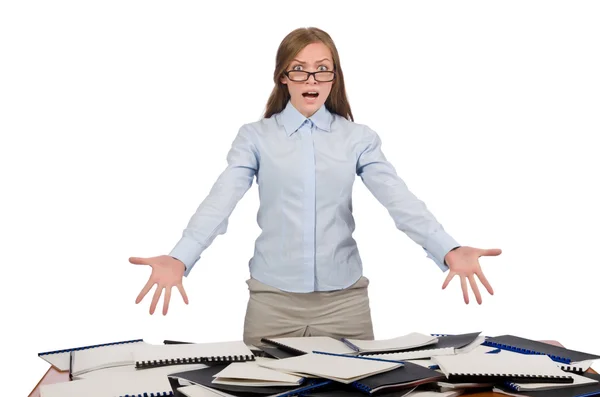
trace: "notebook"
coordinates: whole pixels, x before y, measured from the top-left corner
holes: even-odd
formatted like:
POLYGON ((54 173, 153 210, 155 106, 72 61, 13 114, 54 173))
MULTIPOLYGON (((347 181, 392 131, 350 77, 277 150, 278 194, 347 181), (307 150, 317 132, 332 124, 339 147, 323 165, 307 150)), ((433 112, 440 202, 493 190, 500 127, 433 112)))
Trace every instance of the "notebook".
POLYGON ((586 385, 590 385, 598 383, 598 381, 594 379, 580 375, 575 374, 571 374, 575 382, 569 384, 539 383, 528 383, 506 382, 505 381, 504 386, 516 391, 538 391, 549 390, 559 388, 570 387, 574 387, 586 385))
MULTIPOLYGON (((526 396, 533 397, 577 397, 600 396, 600 382, 591 384, 564 388, 556 388, 551 390, 529 391, 522 391, 518 392, 511 389, 504 385, 498 385, 492 390, 495 392, 518 397, 526 396)), ((585 373, 584 376, 597 381, 600 381, 600 375, 593 373, 585 373)))
POLYGON ((366 353, 363 355, 375 356, 393 360, 405 360, 430 358, 434 356, 460 354, 468 353, 476 349, 485 341, 485 337, 480 335, 480 332, 466 334, 437 336, 439 342, 432 344, 417 348, 410 349, 398 352, 374 353, 366 353))
POLYGON ((101 349, 110 346, 120 346, 125 349, 129 349, 129 346, 133 344, 146 343, 141 339, 136 339, 134 340, 128 340, 92 345, 44 352, 38 353, 38 356, 56 368, 61 371, 68 371, 70 368, 70 352, 91 349, 101 349))
POLYGON ((405 362, 403 366, 386 372, 374 375, 368 377, 351 383, 351 386, 367 394, 373 394, 383 391, 387 392, 393 390, 401 389, 436 382, 440 380, 445 379, 444 375, 434 370, 420 366, 416 364, 405 362))
POLYGON ((145 368, 157 366, 194 363, 225 363, 251 361, 256 359, 250 349, 241 341, 228 341, 230 342, 178 344, 152 345, 136 346, 133 352, 133 357, 136 368, 145 368))
POLYGON ((414 332, 396 338, 380 340, 364 340, 349 338, 342 338, 341 341, 343 342, 355 352, 360 354, 386 352, 401 351, 434 344, 438 342, 438 338, 434 336, 414 332))
POLYGON ((118 374, 142 372, 155 374, 152 376, 166 376, 173 373, 205 368, 208 366, 204 364, 184 364, 154 367, 139 369, 133 363, 126 366, 113 367, 87 372, 73 379, 85 379, 98 378, 109 379, 114 374, 118 374))
POLYGON ((542 354, 547 355, 555 361, 566 364, 562 369, 572 372, 582 372, 588 369, 593 361, 599 358, 600 356, 593 354, 567 349, 563 347, 511 335, 503 335, 487 338, 483 344, 487 346, 508 350, 524 354, 542 354))
POLYGON ((432 361, 436 362, 448 380, 452 382, 474 382, 478 383, 506 381, 525 383, 573 383, 573 377, 568 373, 560 369, 548 356, 542 355, 484 354, 457 354, 459 355, 437 356, 432 357, 432 361))
POLYGON ((169 382, 167 376, 157 376, 153 373, 144 371, 135 371, 137 372, 119 373, 114 373, 108 378, 93 378, 76 380, 51 384, 44 384, 40 386, 40 397, 56 397, 79 396, 93 397, 155 395, 153 396, 173 396, 173 391, 169 382))
POLYGON ((304 381, 304 377, 285 373, 260 366, 254 362, 247 362, 243 363, 232 363, 216 374, 215 373, 213 383, 245 386, 298 386, 304 381))
POLYGON ((260 346, 259 350, 260 349, 263 353, 264 358, 265 357, 269 357, 278 359, 287 358, 299 355, 299 354, 288 351, 281 348, 276 347, 264 346, 260 346))
POLYGON ((71 357, 70 368, 70 372, 73 380, 87 373, 110 368, 116 368, 126 366, 134 366, 133 353, 134 349, 144 346, 151 346, 143 342, 134 343, 116 344, 93 348, 74 350, 70 352, 71 357))
POLYGON ((268 339, 270 338, 262 338, 261 341, 266 344, 271 345, 294 355, 300 355, 313 352, 314 351, 320 351, 341 354, 355 354, 356 351, 340 340, 326 336, 313 336, 309 337, 285 337, 268 339))
POLYGON ((399 367, 403 365, 402 363, 337 355, 308 353, 304 355, 265 362, 259 362, 258 364, 265 367, 302 376, 311 375, 347 384, 369 376, 388 371, 399 367))
MULTIPOLYGON (((228 364, 215 364, 203 369, 173 373, 167 376, 180 385, 199 385, 227 393, 234 394, 252 393, 258 396, 268 396, 291 392, 291 391, 299 388, 296 386, 249 386, 225 384, 213 383, 215 375, 226 368, 228 364)), ((305 381, 301 387, 312 385, 314 383, 323 383, 322 379, 313 379, 305 381)))

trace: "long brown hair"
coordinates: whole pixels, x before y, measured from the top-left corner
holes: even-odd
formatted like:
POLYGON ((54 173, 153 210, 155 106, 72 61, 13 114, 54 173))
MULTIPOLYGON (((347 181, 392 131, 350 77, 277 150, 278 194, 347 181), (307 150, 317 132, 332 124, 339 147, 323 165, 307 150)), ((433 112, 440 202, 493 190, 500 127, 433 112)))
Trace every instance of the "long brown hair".
POLYGON ((296 55, 306 46, 316 42, 320 42, 327 46, 331 52, 333 58, 334 68, 336 74, 331 91, 325 103, 326 108, 331 112, 337 114, 350 120, 354 121, 353 117, 346 93, 343 74, 337 49, 331 37, 324 31, 315 27, 310 27, 306 28, 298 28, 289 33, 281 42, 276 55, 276 65, 273 77, 275 85, 268 99, 265 112, 263 117, 268 118, 284 109, 290 97, 287 85, 282 83, 281 79, 284 75, 283 73, 296 55))

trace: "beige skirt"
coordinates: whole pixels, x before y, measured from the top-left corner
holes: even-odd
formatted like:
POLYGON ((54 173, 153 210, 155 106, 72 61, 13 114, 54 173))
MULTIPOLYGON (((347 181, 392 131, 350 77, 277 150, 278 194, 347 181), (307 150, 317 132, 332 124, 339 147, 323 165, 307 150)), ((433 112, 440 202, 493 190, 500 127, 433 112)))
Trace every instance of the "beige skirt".
POLYGON ((283 291, 260 282, 256 279, 250 278, 247 282, 249 290, 249 298, 244 325, 243 339, 246 344, 261 346, 261 338, 293 337, 300 336, 330 336, 338 339, 342 337, 369 340, 374 339, 368 293, 369 280, 363 275, 356 283, 345 289, 325 292, 297 293, 283 291))

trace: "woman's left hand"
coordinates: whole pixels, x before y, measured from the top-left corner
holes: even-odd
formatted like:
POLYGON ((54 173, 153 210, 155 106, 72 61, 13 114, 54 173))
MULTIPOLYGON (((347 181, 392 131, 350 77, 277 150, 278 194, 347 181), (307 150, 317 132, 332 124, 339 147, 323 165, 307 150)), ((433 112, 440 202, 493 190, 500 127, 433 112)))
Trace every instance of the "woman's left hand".
POLYGON ((482 299, 474 275, 476 275, 491 295, 493 295, 493 290, 490 284, 484 275, 481 269, 478 258, 482 256, 497 256, 501 254, 501 249, 480 249, 466 246, 462 246, 446 254, 445 260, 449 268, 449 273, 442 286, 444 290, 454 276, 457 275, 460 277, 464 300, 466 304, 470 303, 466 279, 468 279, 478 304, 482 304, 482 299))

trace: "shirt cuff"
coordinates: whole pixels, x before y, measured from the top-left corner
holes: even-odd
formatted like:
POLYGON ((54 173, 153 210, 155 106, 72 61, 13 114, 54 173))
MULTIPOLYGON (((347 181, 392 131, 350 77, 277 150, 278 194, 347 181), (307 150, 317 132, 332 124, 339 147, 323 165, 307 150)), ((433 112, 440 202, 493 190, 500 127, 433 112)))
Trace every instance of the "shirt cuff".
POLYGON ((184 275, 186 278, 193 267, 200 258, 201 254, 205 248, 200 244, 194 240, 187 237, 182 237, 168 255, 175 258, 179 260, 184 263, 185 269, 184 275))
POLYGON ((442 229, 430 236, 426 244, 423 248, 426 253, 428 258, 432 259, 441 270, 445 272, 450 268, 445 264, 444 259, 447 253, 451 251, 454 248, 461 245, 457 241, 442 229))

